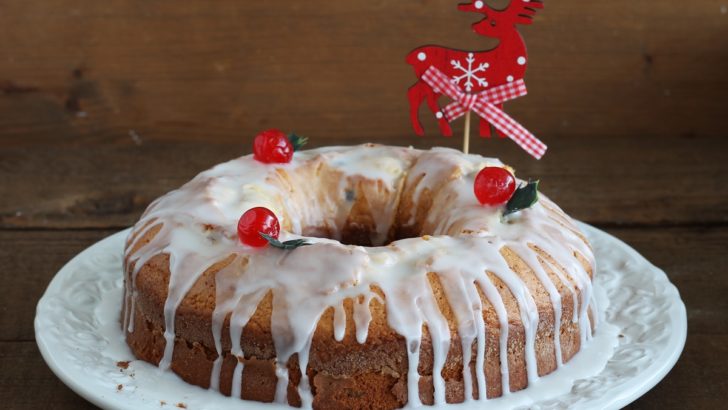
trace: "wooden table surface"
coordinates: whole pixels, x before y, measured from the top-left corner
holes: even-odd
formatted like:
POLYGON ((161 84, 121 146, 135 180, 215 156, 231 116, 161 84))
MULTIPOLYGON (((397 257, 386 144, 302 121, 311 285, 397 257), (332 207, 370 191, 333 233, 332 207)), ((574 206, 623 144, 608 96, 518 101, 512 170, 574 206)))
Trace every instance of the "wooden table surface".
MULTIPOLYGON (((414 78, 403 60, 408 50, 429 41, 466 47, 484 46, 466 27, 475 18, 459 14, 451 3, 427 1, 392 2, 365 0, 248 2, 225 0, 212 5, 202 0, 181 2, 49 0, 29 2, 8 0, 0 4, 0 278, 3 284, 0 320, 0 406, 11 409, 80 409, 93 407, 63 385, 44 364, 34 340, 33 320, 37 301, 59 267, 87 246, 134 223, 149 202, 214 164, 250 152, 251 135, 270 126, 296 130, 310 137, 312 146, 374 142, 425 147, 440 145, 456 147, 460 141, 435 136, 434 121, 423 114, 428 137, 414 137, 408 125, 405 91, 414 78)), ((473 140, 472 151, 498 157, 517 168, 520 177, 540 177, 542 190, 575 217, 621 238, 668 274, 687 306, 689 334, 682 358, 662 382, 629 408, 725 409, 728 398, 728 148, 728 7, 723 0, 640 2, 620 0, 605 2, 553 1, 524 32, 530 48, 529 96, 509 104, 509 111, 550 145, 545 159, 535 162, 508 140, 473 140)))

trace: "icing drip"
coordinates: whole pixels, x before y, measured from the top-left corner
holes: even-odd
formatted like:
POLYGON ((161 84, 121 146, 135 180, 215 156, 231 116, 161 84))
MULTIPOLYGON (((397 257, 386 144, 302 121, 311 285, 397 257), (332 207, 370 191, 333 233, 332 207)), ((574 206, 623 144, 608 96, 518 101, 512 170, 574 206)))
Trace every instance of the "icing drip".
POLYGON ((342 304, 340 304, 335 307, 334 320, 334 337, 336 341, 342 341, 344 337, 346 328, 346 316, 344 308, 342 304))
POLYGON ((418 371, 418 367, 420 354, 420 344, 421 334, 417 334, 406 337, 406 342, 408 358, 408 372, 407 376, 408 398, 408 405, 411 407, 420 407, 422 404, 419 395, 419 385, 420 375, 418 371))
POLYGON ((529 385, 538 379, 535 343, 540 317, 534 294, 545 291, 552 308, 554 345, 557 367, 563 365, 560 338, 562 323, 562 299, 570 296, 573 307, 572 323, 578 323, 582 344, 592 337, 589 310, 595 311, 590 278, 582 262, 594 266, 591 249, 567 215, 545 197, 529 209, 501 219, 500 210, 479 205, 472 194, 473 178, 486 165, 502 166, 500 161, 441 148, 425 151, 403 148, 369 145, 357 147, 334 147, 298 152, 289 165, 266 165, 245 156, 205 171, 179 189, 153 202, 127 240, 123 328, 133 333, 137 275, 161 253, 169 256, 169 287, 164 309, 166 347, 159 368, 169 368, 174 355, 176 312, 192 288, 207 273, 214 274, 216 292, 211 330, 217 355, 210 377, 210 388, 219 390, 223 359, 227 353, 237 358, 232 381, 232 395, 240 398, 246 358, 241 341, 244 329, 266 296, 271 295, 271 332, 275 349, 276 402, 288 403, 289 361, 296 356, 301 373, 297 389, 304 408, 310 408, 313 401, 307 369, 317 323, 327 310, 333 309, 333 339, 343 341, 347 331, 347 299, 352 303, 351 316, 357 342, 366 344, 372 316, 370 304, 374 298, 386 307, 387 326, 403 337, 408 358, 407 393, 409 407, 420 407, 419 370, 425 330, 432 345, 432 375, 435 405, 446 403, 443 370, 454 336, 461 346, 465 400, 486 399, 485 357, 488 327, 483 314, 492 310, 499 334, 497 347, 503 396, 511 393, 508 360, 509 320, 523 324, 526 371, 529 385), (255 206, 266 206, 278 215, 282 225, 281 240, 306 238, 312 245, 285 252, 274 248, 252 249, 239 243, 235 230, 237 220, 244 211, 255 206), (339 243, 350 214, 356 210, 366 216, 372 245, 383 245, 400 223, 408 227, 419 227, 428 236, 397 240, 386 246, 364 247, 339 243), (397 221, 402 192, 409 192, 412 207, 405 221, 397 221), (225 321, 229 320, 230 352, 225 352, 222 343, 225 321), (441 290, 451 315, 445 315, 435 295, 441 290), (324 232, 332 239, 307 235, 324 232))
MULTIPOLYGON (((502 394, 506 395, 510 393, 510 377, 507 356, 507 344, 509 333, 509 328, 506 309, 501 296, 494 284, 484 274, 485 278, 480 278, 476 281, 496 311, 499 322, 500 337, 499 338, 499 354, 502 383, 502 394)), ((479 375, 478 378, 481 378, 482 367, 476 369, 479 375)), ((485 383, 483 383, 483 391, 485 388, 485 383)), ((478 397, 487 397, 484 395, 478 397)), ((485 335, 480 336, 485 338, 485 335)), ((485 379, 484 374, 482 378, 485 379)))
POLYGON ((354 321, 356 329, 356 338, 358 343, 362 344, 366 342, 368 334, 369 325, 372 319, 372 317, 369 305, 372 299, 375 298, 381 303, 385 303, 376 294, 372 293, 366 296, 360 296, 358 301, 354 304, 354 321))
MULTIPOLYGON (((237 305, 233 311, 230 320, 231 354, 237 358, 237 362, 234 371, 234 375, 231 395, 235 397, 241 397, 241 386, 242 372, 244 368, 244 354, 241 344, 242 331, 252 316, 256 308, 266 293, 264 289, 258 289, 242 295, 237 305)), ((218 355, 222 354, 218 351, 218 355)))
MULTIPOLYGON (((479 299, 479 293, 475 290, 474 286, 468 287, 469 298, 473 303, 473 314, 476 325, 476 336, 477 344, 475 370, 476 368, 476 378, 478 389, 478 397, 483 401, 486 397, 486 381, 484 369, 486 334, 485 324, 482 314, 483 309, 479 299)), ((470 361, 471 351, 469 350, 470 344, 463 342, 463 351, 468 351, 468 355, 463 357, 464 374, 467 374, 465 388, 465 401, 471 401, 473 397, 472 394, 472 386, 470 366, 470 361)))
MULTIPOLYGON (((212 317, 212 334, 214 339, 215 349, 218 356, 214 362, 211 375, 210 388, 214 390, 219 390, 219 378, 221 370, 223 358, 222 340, 223 325, 226 317, 235 307, 239 302, 242 296, 240 290, 235 287, 235 282, 234 269, 238 269, 242 270, 241 259, 236 257, 235 260, 216 274, 216 305, 212 317)), ((234 338, 231 332, 231 339, 233 343, 240 338, 234 338)), ((233 354, 241 350, 238 348, 233 354)))
MULTIPOLYGON (((472 352, 472 345, 480 330, 485 330, 476 325, 478 316, 482 323, 482 307, 480 302, 480 298, 477 292, 473 292, 474 284, 465 284, 461 275, 457 272, 446 271, 441 273, 440 277, 442 286, 447 296, 448 300, 462 295, 466 296, 465 303, 457 303, 452 305, 458 324, 457 330, 461 340, 461 346, 463 358, 463 369, 464 395, 467 401, 472 398, 472 382, 470 365, 472 352)), ((479 339, 479 346, 481 342, 479 339)))

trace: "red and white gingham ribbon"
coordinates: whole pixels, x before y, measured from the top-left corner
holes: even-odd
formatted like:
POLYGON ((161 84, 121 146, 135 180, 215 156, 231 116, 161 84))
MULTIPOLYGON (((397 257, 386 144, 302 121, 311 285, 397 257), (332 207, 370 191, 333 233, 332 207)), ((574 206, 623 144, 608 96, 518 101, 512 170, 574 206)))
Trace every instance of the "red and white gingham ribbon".
POLYGON ((492 124, 495 128, 518 144, 522 148, 537 159, 541 158, 548 147, 517 122, 500 109, 496 105, 519 97, 527 94, 525 84, 522 79, 506 84, 488 89, 476 94, 465 93, 441 71, 435 67, 431 65, 421 78, 438 93, 446 95, 454 101, 442 109, 446 119, 451 122, 469 111, 473 111, 492 124))

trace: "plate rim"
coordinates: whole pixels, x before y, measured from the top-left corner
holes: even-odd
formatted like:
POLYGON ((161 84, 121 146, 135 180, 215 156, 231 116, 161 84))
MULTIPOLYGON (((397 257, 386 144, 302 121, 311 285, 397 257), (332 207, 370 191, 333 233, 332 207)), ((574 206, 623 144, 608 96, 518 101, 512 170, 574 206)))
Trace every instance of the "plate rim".
POLYGON ((77 394, 98 407, 106 409, 123 410, 125 409, 111 402, 103 400, 104 396, 97 393, 87 388, 71 374, 62 367, 53 356, 49 342, 42 334, 42 330, 39 325, 42 305, 52 291, 59 287, 62 279, 62 274, 70 270, 72 266, 87 255, 91 254, 105 242, 117 236, 127 236, 132 228, 130 227, 111 234, 95 242, 75 255, 58 270, 49 283, 46 289, 36 305, 36 314, 34 318, 34 330, 36 343, 44 360, 54 374, 68 387, 77 394))
POLYGON ((612 397, 605 409, 620 409, 640 398, 662 381, 673 368, 682 354, 686 343, 688 330, 687 313, 686 307, 678 289, 670 280, 665 271, 655 265, 628 244, 615 236, 591 225, 581 221, 576 221, 578 226, 583 230, 601 235, 620 246, 622 250, 641 259, 652 268, 653 274, 663 276, 667 283, 674 288, 679 302, 676 314, 670 315, 671 322, 680 333, 671 339, 670 347, 665 349, 667 357, 661 361, 656 361, 649 367, 653 369, 649 377, 635 388, 628 390, 622 394, 612 397))

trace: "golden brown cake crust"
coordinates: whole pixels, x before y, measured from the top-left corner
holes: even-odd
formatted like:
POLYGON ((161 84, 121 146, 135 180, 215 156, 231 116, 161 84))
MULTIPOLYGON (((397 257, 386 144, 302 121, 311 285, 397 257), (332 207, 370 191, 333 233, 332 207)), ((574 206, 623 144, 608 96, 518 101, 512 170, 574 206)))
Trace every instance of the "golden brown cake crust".
MULTIPOLYGON (((315 408, 380 409, 400 408, 407 403, 407 358, 404 339, 387 326, 385 307, 375 300, 371 304, 373 318, 366 343, 360 344, 356 341, 352 319, 352 303, 345 303, 347 322, 344 340, 338 343, 333 336, 333 311, 329 309, 320 320, 312 345, 308 373, 312 383, 315 408)), ((208 388, 216 354, 211 329, 211 320, 215 299, 215 270, 209 270, 200 278, 178 309, 176 319, 177 338, 171 369, 189 383, 208 388)), ((157 364, 161 358, 165 347, 163 306, 166 298, 169 275, 167 255, 160 255, 143 267, 138 275, 134 332, 127 332, 127 342, 138 359, 157 364)), ((270 329, 271 297, 270 293, 261 303, 243 332, 241 342, 246 359, 242 386, 242 399, 272 402, 275 394, 276 380, 274 363, 275 353, 270 329)), ((502 395, 498 345, 500 331, 493 307, 483 298, 485 308, 483 314, 487 326, 485 370, 488 399, 502 395)), ((556 369, 553 335, 553 308, 545 296, 539 300, 539 322, 536 343, 539 376, 545 375, 556 369)), ((522 323, 516 314, 509 317, 508 359, 511 391, 521 390, 528 385, 524 351, 524 332, 522 323)), ((462 352, 458 334, 454 331, 448 358, 442 373, 446 381, 447 401, 453 403, 463 402, 462 352)), ((423 403, 431 404, 433 400, 432 367, 432 348, 429 336, 424 332, 420 365, 420 397, 423 403)), ((220 392, 229 396, 235 359, 230 353, 229 316, 224 323, 222 344, 225 357, 220 378, 220 392)), ((565 363, 580 349, 579 326, 567 320, 562 322, 561 331, 562 356, 565 363)), ((296 387, 300 370, 295 356, 288 364, 292 376, 289 386, 289 405, 300 406, 296 387)), ((562 295, 562 317, 570 317, 573 313, 572 298, 565 291, 562 295)), ((446 299, 441 295, 441 309, 454 327, 454 319, 448 309, 446 299)), ((500 286, 501 295, 518 311, 512 296, 505 286, 500 286)), ((471 366, 475 366, 474 345, 471 366)), ((439 286, 435 282, 433 287, 437 293, 439 286)), ((477 389, 473 388, 474 396, 477 400, 477 389)))

